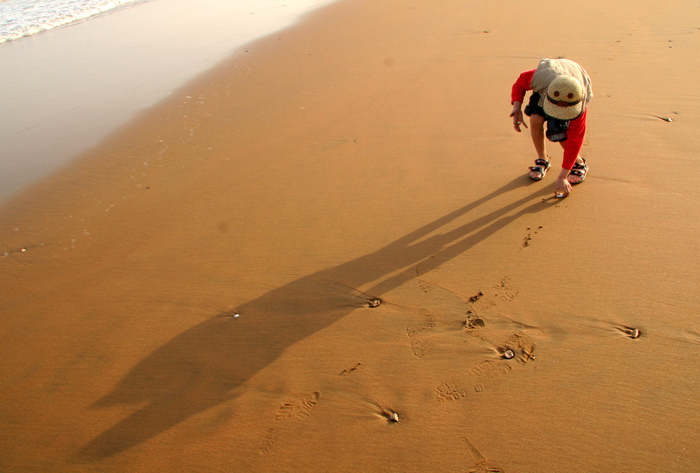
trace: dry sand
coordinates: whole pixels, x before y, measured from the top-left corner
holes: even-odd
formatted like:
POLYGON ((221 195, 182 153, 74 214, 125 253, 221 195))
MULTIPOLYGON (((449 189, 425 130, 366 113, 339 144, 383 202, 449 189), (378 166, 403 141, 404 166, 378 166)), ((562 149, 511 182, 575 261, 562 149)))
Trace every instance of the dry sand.
MULTIPOLYGON (((0 208, 1 259, 0 472, 487 472, 697 472, 700 468, 699 194, 700 8, 695 1, 590 1, 585 9, 554 11, 515 2, 340 0, 294 28, 248 46, 249 54, 232 59, 143 115, 62 172, 0 208), (535 67, 541 56, 575 59, 591 73, 595 92, 584 154, 591 166, 590 177, 565 200, 552 200, 554 175, 537 184, 525 176, 534 155, 528 137, 514 133, 508 117, 510 86, 521 71, 535 67)), ((562 152, 551 146, 556 169, 562 152)))

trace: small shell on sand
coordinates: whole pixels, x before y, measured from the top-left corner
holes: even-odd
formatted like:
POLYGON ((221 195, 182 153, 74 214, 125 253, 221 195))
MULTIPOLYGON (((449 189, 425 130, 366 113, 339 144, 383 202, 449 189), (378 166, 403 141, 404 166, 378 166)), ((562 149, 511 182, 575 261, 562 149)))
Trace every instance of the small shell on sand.
POLYGON ((503 352, 503 354, 504 358, 509 359, 511 359, 515 357, 515 353, 513 352, 514 351, 509 349, 503 352))
POLYGON ((393 412, 389 415, 388 419, 393 422, 399 422, 400 419, 399 418, 398 414, 394 412, 393 412))
POLYGON ((373 298, 375 299, 370 299, 367 303, 370 308, 375 308, 380 306, 382 302, 382 300, 378 298, 373 298))
POLYGON ((632 339, 636 339, 640 337, 641 333, 638 329, 635 328, 630 330, 629 334, 632 339))

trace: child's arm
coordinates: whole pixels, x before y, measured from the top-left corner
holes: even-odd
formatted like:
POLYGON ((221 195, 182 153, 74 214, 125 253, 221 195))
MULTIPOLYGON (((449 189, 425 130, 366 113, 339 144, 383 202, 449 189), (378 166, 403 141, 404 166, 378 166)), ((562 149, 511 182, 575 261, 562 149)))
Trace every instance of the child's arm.
POLYGON ((513 105, 517 102, 523 103, 527 91, 531 90, 531 86, 532 78, 534 74, 536 69, 531 69, 533 70, 526 71, 520 74, 520 75, 512 87, 511 102, 513 105))

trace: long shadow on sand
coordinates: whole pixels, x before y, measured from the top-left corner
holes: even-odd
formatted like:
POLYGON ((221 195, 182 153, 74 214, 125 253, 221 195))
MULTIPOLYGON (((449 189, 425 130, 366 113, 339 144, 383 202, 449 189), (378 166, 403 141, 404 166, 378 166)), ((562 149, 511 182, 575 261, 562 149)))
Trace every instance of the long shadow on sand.
POLYGON ((164 432, 188 418, 236 397, 235 389, 280 356, 286 348, 335 322, 360 307, 372 307, 374 299, 416 277, 416 264, 438 266, 454 258, 526 214, 535 213, 553 206, 549 199, 543 201, 542 197, 551 193, 551 189, 540 187, 534 192, 497 210, 443 233, 436 233, 439 229, 492 199, 526 185, 529 180, 518 178, 489 194, 422 227, 373 253, 293 281, 231 311, 219 314, 189 329, 159 348, 133 368, 109 394, 95 403, 94 407, 105 408, 122 404, 144 406, 85 445, 78 453, 78 461, 98 461, 122 452, 164 432), (374 281, 380 281, 363 292, 351 289, 369 284, 374 281), (239 318, 231 317, 235 313, 244 314, 239 318))

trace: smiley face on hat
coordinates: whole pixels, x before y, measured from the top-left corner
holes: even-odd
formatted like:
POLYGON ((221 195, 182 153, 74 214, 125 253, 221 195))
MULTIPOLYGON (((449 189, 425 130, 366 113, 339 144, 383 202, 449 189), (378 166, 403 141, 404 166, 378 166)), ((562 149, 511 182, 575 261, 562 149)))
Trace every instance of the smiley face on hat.
POLYGON ((547 95, 544 101, 543 107, 546 114, 554 118, 562 120, 571 120, 577 118, 583 112, 583 87, 579 80, 573 77, 565 75, 560 75, 553 80, 548 87, 547 91, 547 95))

